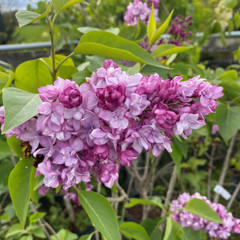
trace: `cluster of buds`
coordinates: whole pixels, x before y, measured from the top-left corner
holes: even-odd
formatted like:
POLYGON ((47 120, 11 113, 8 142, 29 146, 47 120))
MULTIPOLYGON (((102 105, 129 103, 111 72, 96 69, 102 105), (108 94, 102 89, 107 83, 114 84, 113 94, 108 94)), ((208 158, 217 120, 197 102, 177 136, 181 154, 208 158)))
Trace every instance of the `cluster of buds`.
POLYGON ((240 220, 233 217, 231 213, 227 212, 226 208, 222 204, 210 202, 205 196, 202 196, 198 193, 191 195, 187 193, 182 193, 177 199, 172 201, 172 205, 170 210, 173 212, 171 216, 174 220, 178 222, 182 227, 189 227, 196 231, 201 230, 205 231, 211 238, 218 239, 228 239, 232 233, 240 234, 240 220), (205 201, 219 216, 223 223, 223 224, 212 222, 197 216, 184 210, 182 210, 189 201, 195 198, 200 199, 205 201))
POLYGON ((176 46, 181 46, 183 42, 186 42, 188 37, 192 35, 192 33, 191 31, 187 31, 187 27, 188 28, 193 24, 192 17, 190 16, 186 17, 185 19, 180 15, 173 20, 175 20, 175 24, 174 21, 171 25, 171 27, 168 32, 170 35, 171 33, 171 38, 168 43, 178 45, 176 46))
MULTIPOLYGON (((37 169, 36 174, 43 174, 45 188, 56 188, 61 184, 66 192, 72 186, 76 186, 83 181, 89 189, 92 176, 95 176, 98 181, 110 188, 118 178, 119 165, 129 166, 138 156, 142 151, 151 151, 156 158, 165 149, 171 153, 171 138, 173 134, 179 135, 186 138, 192 133, 192 129, 198 129, 205 124, 204 116, 215 111, 217 104, 216 100, 223 95, 221 87, 210 84, 197 76, 187 81, 181 81, 183 77, 178 76, 173 79, 164 80, 155 73, 148 77, 141 74, 130 75, 119 67, 111 60, 106 60, 102 68, 97 69, 85 83, 79 86, 73 81, 58 78, 53 85, 49 85, 39 88, 39 92, 42 102, 38 108, 38 115, 11 130, 6 134, 10 137, 15 134, 17 138, 22 140, 28 147, 29 152, 36 160, 35 165, 37 169)), ((4 125, 4 111, 3 106, 0 110, 0 123, 4 125)))

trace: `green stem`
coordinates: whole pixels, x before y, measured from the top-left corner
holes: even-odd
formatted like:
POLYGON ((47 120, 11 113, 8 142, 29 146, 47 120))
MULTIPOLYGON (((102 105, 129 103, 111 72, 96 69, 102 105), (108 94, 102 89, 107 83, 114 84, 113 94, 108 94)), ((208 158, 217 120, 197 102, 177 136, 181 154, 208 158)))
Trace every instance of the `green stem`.
POLYGON ((52 78, 53 82, 55 81, 56 77, 55 59, 55 51, 54 36, 54 30, 53 25, 50 19, 48 17, 47 19, 49 27, 50 34, 51 40, 51 49, 52 65, 52 78))
POLYGON ((60 62, 56 68, 56 74, 57 72, 63 63, 75 54, 73 53, 70 54, 64 59, 60 62))

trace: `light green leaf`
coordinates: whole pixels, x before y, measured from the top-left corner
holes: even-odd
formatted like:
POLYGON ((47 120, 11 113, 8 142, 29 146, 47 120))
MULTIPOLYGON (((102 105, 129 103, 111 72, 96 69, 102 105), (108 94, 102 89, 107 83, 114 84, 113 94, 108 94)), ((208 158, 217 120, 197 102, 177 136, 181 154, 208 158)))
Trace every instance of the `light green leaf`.
POLYGON ((56 12, 60 12, 62 10, 63 6, 69 2, 69 0, 52 0, 53 6, 56 11, 56 12))
POLYGON ((2 94, 3 89, 9 87, 14 79, 15 77, 15 75, 13 71, 8 71, 10 72, 6 73, 1 72, 0 75, 0 94, 2 94), (4 74, 4 78, 2 79, 1 75, 4 74))
POLYGON ((157 30, 154 35, 152 40, 152 44, 154 44, 166 30, 168 26, 174 11, 173 9, 170 14, 164 22, 157 30))
POLYGON ((194 198, 187 202, 187 203, 184 208, 185 211, 187 211, 207 220, 218 223, 223 224, 222 220, 221 219, 217 213, 203 200, 195 198, 194 198))
POLYGON ((37 13, 30 11, 25 10, 21 10, 16 13, 16 17, 18 21, 19 27, 22 27, 26 25, 34 22, 44 17, 44 16, 41 15, 37 13))
POLYGON ((19 240, 33 240, 33 237, 30 235, 26 236, 21 237, 21 239, 19 240))
POLYGON ((183 230, 181 226, 169 216, 167 219, 167 223, 165 232, 163 240, 184 240, 183 230))
POLYGON ((6 238, 8 238, 18 234, 23 234, 25 232, 22 225, 20 224, 15 224, 11 226, 8 231, 6 235, 6 238))
POLYGON ((236 70, 227 70, 229 71, 225 71, 222 75, 218 77, 218 80, 225 81, 237 81, 238 77, 238 74, 236 70))
POLYGON ((67 8, 68 8, 78 3, 80 3, 84 1, 82 0, 71 0, 69 1, 63 5, 63 7, 61 9, 62 11, 66 9, 67 8))
POLYGON ((89 217, 93 224, 98 230, 106 239, 107 240, 119 240, 121 239, 119 231, 118 226, 117 218, 110 204, 105 197, 97 193, 89 191, 85 191, 77 189, 76 189, 79 199, 80 202, 87 213, 89 217))
POLYGON ((34 190, 36 190, 41 186, 43 185, 43 180, 44 176, 42 175, 40 175, 36 177, 36 182, 34 188, 34 190))
MULTIPOLYGON (((73 233, 68 230, 64 229, 61 229, 57 234, 61 240, 76 240, 78 236, 76 235, 78 234, 73 233)), ((57 240, 57 238, 55 236, 51 235, 51 239, 53 240, 57 240)))
POLYGON ((222 103, 221 105, 220 103, 216 110, 216 115, 215 119, 217 124, 219 127, 219 132, 220 134, 223 138, 226 143, 227 143, 230 138, 240 129, 240 120, 239 122, 240 116, 240 107, 238 106, 233 106, 233 107, 222 103))
POLYGON ((157 57, 161 57, 173 54, 181 53, 186 51, 192 48, 190 47, 182 46, 178 46, 171 44, 162 44, 157 47, 156 48, 153 53, 153 56, 157 58, 157 57))
POLYGON ((32 160, 30 159, 23 159, 18 162, 16 166, 12 171, 9 177, 8 184, 10 194, 11 198, 16 214, 18 217, 23 227, 25 224, 26 218, 29 205, 30 195, 30 176, 32 167, 32 160))
POLYGON ((20 89, 31 92, 37 93, 39 87, 44 86, 48 84, 52 84, 52 77, 47 66, 44 63, 44 62, 39 59, 35 59, 37 60, 33 60, 27 61, 19 65, 16 70, 15 75, 15 86, 20 89))
POLYGON ((34 116, 38 114, 37 108, 38 108, 42 101, 41 100, 38 94, 35 94, 31 93, 15 88, 6 88, 3 92, 3 102, 5 110, 5 121, 3 131, 4 134, 13 128, 25 122, 34 116))
POLYGON ((225 0, 225 6, 230 7, 228 8, 233 8, 237 5, 238 1, 239 0, 225 0))
POLYGON ((29 221, 31 224, 36 222, 45 216, 47 214, 44 212, 35 212, 37 213, 33 213, 31 216, 30 214, 29 221))
POLYGON ((152 45, 153 36, 154 36, 156 28, 156 23, 154 13, 154 4, 152 4, 152 9, 151 14, 149 19, 147 28, 147 32, 149 43, 149 45, 152 45))
POLYGON ((142 48, 137 44, 108 32, 102 31, 92 31, 83 35, 78 45, 75 49, 74 54, 94 54, 112 58, 116 58, 126 60, 152 65, 161 68, 167 68, 160 64, 149 54, 142 48))
POLYGON ((41 238, 46 239, 45 233, 43 229, 40 227, 36 228, 38 229, 33 230, 33 235, 38 238, 41 238))
POLYGON ((145 229, 141 225, 134 222, 125 222, 120 225, 120 230, 124 236, 132 238, 136 240, 150 240, 148 235, 145 229))

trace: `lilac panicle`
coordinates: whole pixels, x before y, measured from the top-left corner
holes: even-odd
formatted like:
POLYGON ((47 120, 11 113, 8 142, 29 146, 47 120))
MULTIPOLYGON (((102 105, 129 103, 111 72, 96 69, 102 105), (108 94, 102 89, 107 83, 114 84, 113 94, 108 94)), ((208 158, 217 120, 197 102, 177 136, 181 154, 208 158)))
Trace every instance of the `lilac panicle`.
POLYGON ((210 202, 205 196, 202 196, 198 193, 191 195, 187 193, 182 193, 177 199, 172 201, 172 205, 170 211, 172 212, 171 217, 176 221, 183 227, 190 227, 195 231, 202 230, 206 232, 211 238, 220 239, 228 239, 232 233, 240 234, 240 220, 233 217, 231 213, 227 212, 226 208, 222 204, 210 202), (219 216, 222 220, 223 224, 212 222, 197 216, 184 210, 182 210, 188 201, 195 198, 200 199, 205 201, 219 216))
MULTIPOLYGON (((33 156, 36 160, 33 165, 37 167, 36 175, 44 175, 44 186, 39 191, 44 195, 49 188, 56 188, 61 184, 67 198, 76 200, 76 195, 67 192, 70 187, 83 183, 90 188, 90 183, 92 176, 110 188, 117 179, 120 166, 130 166, 142 151, 151 151, 156 158, 165 149, 171 153, 171 139, 173 134, 179 135, 186 138, 191 134, 193 129, 197 129, 205 124, 204 116, 215 111, 217 104, 216 100, 222 96, 222 87, 213 86, 206 82, 198 76, 183 82, 182 77, 178 76, 172 79, 163 80, 158 74, 152 74, 148 77, 141 74, 130 75, 119 67, 111 60, 106 60, 101 68, 97 69, 80 87, 75 82, 58 78, 53 85, 49 85, 39 88, 39 92, 42 102, 38 108, 38 114, 26 122, 10 130, 6 135, 11 136, 15 134, 17 138, 22 140, 27 147, 27 153, 33 156)), ((4 124, 4 108, 0 107, 0 122, 2 128, 4 124)))

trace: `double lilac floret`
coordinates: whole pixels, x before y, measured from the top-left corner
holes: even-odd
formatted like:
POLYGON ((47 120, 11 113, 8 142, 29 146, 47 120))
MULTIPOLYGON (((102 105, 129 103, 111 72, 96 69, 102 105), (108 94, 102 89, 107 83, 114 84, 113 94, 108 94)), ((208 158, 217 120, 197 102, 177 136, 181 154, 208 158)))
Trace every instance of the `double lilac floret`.
POLYGON ((222 204, 210 202, 205 196, 201 196, 198 192, 190 196, 188 193, 184 193, 179 195, 178 199, 172 201, 172 205, 170 210, 173 212, 171 216, 174 220, 178 222, 182 227, 189 227, 196 231, 201 230, 205 231, 211 238, 220 239, 228 239, 232 233, 240 234, 240 220, 233 217, 231 213, 227 212, 226 208, 222 204), (219 216, 224 224, 215 223, 202 218, 195 215, 184 210, 182 210, 187 203, 189 201, 194 198, 204 200, 219 216))
MULTIPOLYGON (((171 152, 171 135, 176 134, 186 138, 191 134, 192 130, 199 128, 205 124, 204 116, 215 111, 217 104, 215 100, 223 95, 221 87, 213 86, 206 82, 198 76, 187 81, 181 82, 182 77, 176 77, 172 80, 164 80, 155 73, 147 77, 139 73, 131 76, 120 68, 111 60, 106 60, 103 67, 98 69, 91 77, 86 79, 86 83, 79 86, 73 81, 58 78, 53 84, 38 88, 42 102, 38 109, 38 115, 8 132, 8 136, 14 135, 28 146, 27 150, 37 160, 34 164, 37 168, 37 173, 44 176, 44 186, 48 188, 55 188, 62 184, 65 192, 72 186, 76 186, 83 181, 89 190, 92 176, 96 176, 97 180, 110 188, 118 178, 119 165, 130 166, 142 151, 153 151, 153 155, 157 157, 164 149, 171 152)), ((4 125, 4 111, 3 106, 0 110, 0 124, 4 125)), ((46 192, 46 188, 41 188, 42 192, 46 192)), ((69 193, 68 197, 73 196, 69 193)))

